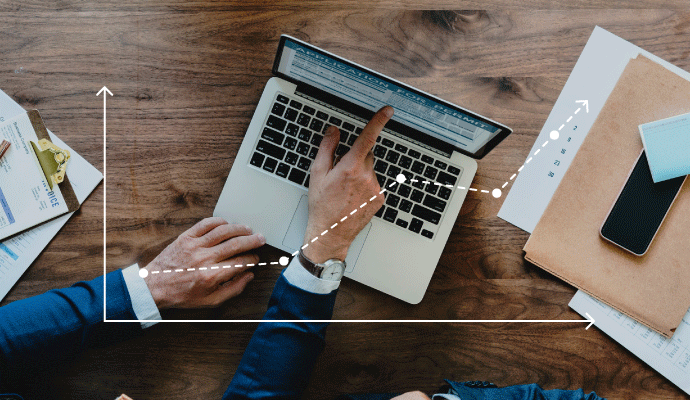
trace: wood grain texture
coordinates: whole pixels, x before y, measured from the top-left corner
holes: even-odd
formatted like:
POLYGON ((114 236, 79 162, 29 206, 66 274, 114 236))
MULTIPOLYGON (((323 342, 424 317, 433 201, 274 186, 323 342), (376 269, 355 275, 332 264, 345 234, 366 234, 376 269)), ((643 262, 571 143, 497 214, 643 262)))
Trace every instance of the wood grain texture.
MULTIPOLYGON (((0 4, 0 87, 26 108, 39 108, 48 127, 102 171, 102 100, 94 95, 105 83, 115 96, 108 99, 108 270, 149 261, 179 233, 212 212, 269 74, 279 34, 288 33, 509 125, 516 131, 480 163, 475 186, 488 189, 498 187, 521 165, 595 25, 599 25, 685 69, 690 71, 690 7, 685 0, 620 1, 612 8, 601 0, 555 1, 433 2, 433 7, 480 11, 428 11, 429 3, 373 1, 366 8, 339 1, 311 2, 89 2, 63 1, 55 3, 10 0, 0 4)), ((306 398, 328 399, 341 392, 434 391, 444 379, 489 380, 501 385, 537 382, 546 388, 585 388, 611 399, 640 398, 657 399, 684 398, 679 390, 596 329, 584 331, 582 324, 352 324, 331 325, 325 354, 320 360, 306 398)), ((469 193, 423 302, 413 307, 354 282, 343 281, 336 305, 335 318, 408 319, 578 319, 567 304, 575 290, 523 260, 522 247, 529 235, 495 217, 502 202, 478 193, 469 193)), ((32 390, 49 392, 51 398, 114 398, 123 391, 136 399, 219 398, 229 381, 256 324, 163 324, 150 329, 143 338, 92 352, 42 385, 32 385, 32 390)), ((103 184, 98 187, 0 305, 101 275, 103 184)), ((256 277, 244 294, 217 310, 171 312, 167 318, 261 318, 280 268, 256 269, 256 277)), ((277 260, 283 253, 273 248, 261 251, 263 260, 277 260)))

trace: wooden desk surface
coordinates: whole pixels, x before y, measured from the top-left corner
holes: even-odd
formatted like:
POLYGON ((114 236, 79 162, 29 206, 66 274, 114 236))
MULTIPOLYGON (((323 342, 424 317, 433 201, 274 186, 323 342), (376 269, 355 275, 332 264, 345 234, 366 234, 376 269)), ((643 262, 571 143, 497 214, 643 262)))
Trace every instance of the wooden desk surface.
MULTIPOLYGON (((66 1, 45 6, 37 2, 12 0, 0 5, 1 88, 25 108, 39 108, 47 126, 102 171, 102 99, 95 94, 105 84, 115 95, 108 100, 107 192, 108 270, 147 262, 171 240, 202 217, 210 216, 268 77, 280 33, 288 33, 514 127, 516 132, 480 162, 475 185, 489 190, 501 185, 523 162, 595 25, 600 26, 690 71, 690 6, 683 0, 621 1, 618 6, 668 9, 602 9, 608 2, 597 0, 552 3, 536 0, 521 2, 521 6, 591 9, 562 11, 515 9, 509 0, 495 1, 488 11, 419 11, 427 7, 416 1, 402 2, 408 10, 364 9, 342 1, 314 2, 290 1, 262 7, 262 1, 247 1, 236 7, 219 2, 154 2, 150 5, 111 1, 89 3, 66 1)), ((684 398, 681 391, 595 328, 585 332, 583 324, 448 324, 355 323, 333 324, 306 398, 327 399, 338 393, 421 390, 431 393, 447 378, 457 380, 488 380, 503 385, 537 382, 546 388, 585 389, 609 398, 684 398)), ((423 301, 413 307, 349 280, 343 282, 335 309, 336 318, 399 319, 579 319, 566 305, 576 290, 523 260, 522 247, 529 235, 496 217, 503 199, 470 192, 423 301)), ((160 324, 136 340, 91 352, 51 380, 52 397, 113 399, 123 391, 136 399, 221 398, 256 324, 218 323, 214 324, 160 324)), ((102 274, 102 204, 105 189, 101 183, 0 305, 102 274)), ((280 268, 262 268, 245 293, 218 310, 171 314, 180 318, 260 318, 280 268)), ((265 248, 262 258, 273 261, 283 253, 265 248)), ((392 2, 374 1, 368 5, 391 6, 392 2)), ((465 8, 489 7, 469 2, 465 8)))

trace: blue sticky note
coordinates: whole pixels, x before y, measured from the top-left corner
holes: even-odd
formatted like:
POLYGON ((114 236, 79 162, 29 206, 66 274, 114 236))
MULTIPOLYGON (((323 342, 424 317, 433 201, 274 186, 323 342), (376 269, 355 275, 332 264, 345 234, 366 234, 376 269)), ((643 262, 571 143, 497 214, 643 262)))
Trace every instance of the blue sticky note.
POLYGON ((690 113, 653 122, 639 125, 639 129, 653 179, 655 183, 690 174, 690 113))

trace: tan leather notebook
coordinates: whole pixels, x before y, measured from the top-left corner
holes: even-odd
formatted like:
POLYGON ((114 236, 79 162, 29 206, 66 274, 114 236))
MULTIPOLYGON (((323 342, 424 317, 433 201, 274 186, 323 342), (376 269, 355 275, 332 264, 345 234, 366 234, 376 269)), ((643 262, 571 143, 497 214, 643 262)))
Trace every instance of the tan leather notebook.
POLYGON ((629 62, 563 178, 548 206, 525 246, 526 259, 662 334, 667 337, 672 336, 690 306, 690 180, 687 179, 646 255, 637 257, 607 242, 600 237, 599 230, 622 187, 643 146, 637 125, 685 113, 690 112, 690 82, 641 55, 629 62))

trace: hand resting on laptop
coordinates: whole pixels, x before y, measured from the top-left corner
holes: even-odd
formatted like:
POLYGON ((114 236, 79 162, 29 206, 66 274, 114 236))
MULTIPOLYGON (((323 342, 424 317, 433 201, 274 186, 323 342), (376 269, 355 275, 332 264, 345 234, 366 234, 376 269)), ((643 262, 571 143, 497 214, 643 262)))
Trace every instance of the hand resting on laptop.
POLYGON ((374 157, 372 150, 381 131, 394 112, 393 107, 387 106, 377 112, 361 133, 349 151, 334 165, 334 152, 339 142, 340 134, 336 127, 329 127, 326 131, 311 169, 311 181, 309 189, 309 214, 304 243, 310 243, 303 253, 313 262, 320 263, 330 259, 345 260, 348 249, 357 235, 370 221, 374 215, 384 203, 384 197, 379 194, 380 187, 373 169, 374 157), (334 223, 339 223, 336 229, 330 229, 334 223), (329 228, 327 236, 320 234, 329 228), (374 195, 379 195, 373 201, 369 201, 374 195), (317 242, 310 241, 319 235, 317 242), (344 221, 339 221, 344 216, 349 217, 344 221), (364 203, 368 203, 364 208, 359 207, 364 203), (350 214, 355 208, 357 212, 350 214))

